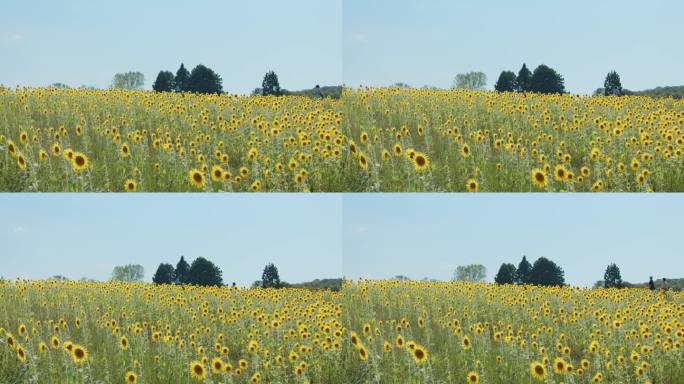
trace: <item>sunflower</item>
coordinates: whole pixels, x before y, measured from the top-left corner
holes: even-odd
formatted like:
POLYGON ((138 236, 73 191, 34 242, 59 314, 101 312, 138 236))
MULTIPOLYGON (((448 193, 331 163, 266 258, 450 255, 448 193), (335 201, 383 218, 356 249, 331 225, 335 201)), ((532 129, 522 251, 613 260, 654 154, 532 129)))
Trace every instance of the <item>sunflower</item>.
POLYGON ((368 353, 363 345, 359 345, 357 348, 358 350, 359 358, 363 361, 367 361, 369 357, 368 353))
POLYGON ((261 186, 261 183, 258 179, 251 184, 250 189, 251 191, 255 192, 259 191, 261 186))
POLYGON ((79 172, 85 170, 88 166, 89 162, 87 156, 84 154, 80 152, 75 152, 73 153, 72 162, 72 167, 74 171, 79 172))
POLYGON ((126 383, 135 384, 137 383, 137 376, 135 372, 129 371, 125 374, 125 381, 126 383))
POLYGON ((203 173, 198 169, 192 169, 188 172, 188 176, 190 183, 199 189, 203 188, 205 184, 205 177, 203 173))
POLYGON ((396 157, 400 157, 402 154, 403 150, 401 145, 397 143, 397 144, 394 145, 393 152, 396 157))
POLYGON ((567 170, 563 165, 557 165, 554 170, 554 176, 557 181, 562 181, 566 179, 568 171, 567 170))
POLYGON ((120 349, 125 350, 127 350, 129 345, 129 344, 128 340, 126 336, 122 336, 119 341, 119 345, 120 349))
POLYGON ((546 367, 539 362, 537 361, 533 361, 530 365, 530 371, 531 375, 537 380, 540 381, 544 381, 545 377, 546 377, 547 373, 546 367))
POLYGON ((211 179, 215 182, 223 181, 223 175, 224 171, 220 165, 213 165, 211 169, 211 179))
POLYGON ((54 335, 51 339, 51 343, 50 343, 53 349, 58 349, 60 346, 60 339, 55 336, 54 335))
POLYGON ((413 357, 416 363, 421 364, 428 360, 428 355, 427 350, 423 347, 419 345, 416 345, 412 352, 413 353, 413 357))
POLYGON ((472 371, 469 371, 467 375, 467 381, 468 383, 472 383, 474 384, 479 383, 479 376, 476 372, 472 371))
POLYGON ((248 367, 248 363, 247 360, 243 359, 240 359, 238 362, 239 367, 242 369, 246 369, 248 367))
POLYGON ((24 131, 22 131, 19 136, 20 142, 25 143, 28 139, 28 133, 24 131))
POLYGON ((124 188, 126 192, 136 192, 137 190, 137 184, 135 180, 131 179, 127 179, 124 184, 124 188))
POLYGON ((420 152, 416 152, 413 158, 414 167, 417 172, 421 172, 426 170, 429 167, 430 163, 429 157, 425 154, 420 152))
POLYGON ((244 178, 248 176, 249 172, 249 170, 245 167, 244 166, 239 169, 239 174, 244 178))
POLYGON ((385 149, 383 149, 381 155, 383 161, 388 161, 390 158, 390 152, 385 149))
POLYGON ((211 364, 212 372, 216 374, 220 373, 224 371, 224 364, 223 360, 219 357, 215 357, 214 359, 213 357, 211 364))
POLYGON ((17 149, 16 145, 12 140, 8 140, 7 143, 8 152, 9 152, 11 156, 15 156, 17 149))
POLYGON ((43 342, 42 341, 39 345, 39 348, 40 352, 47 352, 48 348, 46 344, 43 342))
POLYGON ((542 188, 546 187, 548 183, 548 179, 545 172, 542 169, 536 168, 531 171, 531 178, 534 184, 539 187, 542 188))
POLYGON ((476 192, 479 190, 479 186, 478 182, 474 179, 468 179, 466 183, 466 188, 468 192, 476 192))
POLYGON ((469 349, 472 345, 468 336, 467 335, 462 338, 461 344, 464 350, 465 349, 469 349))
POLYGON ((190 372, 193 378, 194 378, 200 381, 205 379, 207 375, 207 372, 203 364, 199 361, 192 361, 190 364, 190 372))
POLYGON ((469 145, 466 143, 464 143, 461 148, 461 153, 464 158, 466 158, 470 156, 471 155, 471 151, 469 145))
MULTIPOLYGON (((403 338, 401 335, 397 335, 396 339, 395 340, 395 344, 397 348, 403 348, 405 343, 403 338)), ((386 344, 389 345, 389 343, 386 344)))
POLYGON ((120 148, 120 155, 123 157, 128 157, 130 154, 130 149, 127 143, 123 143, 120 148))
POLYGON ((52 151, 53 156, 60 156, 61 152, 61 149, 58 143, 54 143, 51 148, 51 153, 52 151))
POLYGON ((367 169, 368 167, 368 161, 363 153, 359 153, 358 157, 359 165, 362 169, 367 169))
POLYGON ((74 344, 71 352, 74 363, 79 364, 83 363, 87 360, 88 356, 88 352, 87 352, 86 348, 80 345, 74 344))
POLYGON ((565 361, 562 358, 558 357, 554 360, 553 368, 554 366, 554 372, 555 372, 560 374, 565 373, 567 365, 565 361))
POLYGON ((21 152, 18 152, 16 158, 17 156, 17 163, 18 167, 22 170, 25 170, 27 166, 27 164, 26 160, 21 152))
POLYGON ((21 346, 17 346, 16 351, 17 357, 21 362, 25 362, 27 357, 26 354, 25 350, 21 346))

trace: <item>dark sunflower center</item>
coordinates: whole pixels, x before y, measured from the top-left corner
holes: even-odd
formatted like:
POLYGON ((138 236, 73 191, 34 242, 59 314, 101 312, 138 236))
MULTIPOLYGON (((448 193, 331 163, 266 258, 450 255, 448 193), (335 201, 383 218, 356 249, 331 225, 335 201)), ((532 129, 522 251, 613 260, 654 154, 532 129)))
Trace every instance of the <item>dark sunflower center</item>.
POLYGON ((195 373, 199 375, 201 375, 203 372, 203 368, 199 365, 195 365, 193 368, 195 373))
POLYGON ((542 375, 544 372, 544 370, 542 366, 541 365, 537 365, 536 367, 535 365, 535 371, 538 375, 542 375))
POLYGON ((424 356, 424 352, 422 350, 418 349, 416 349, 415 354, 415 355, 418 359, 422 359, 424 356))
POLYGON ((85 164, 85 159, 83 157, 79 156, 77 156, 75 160, 77 165, 81 166, 85 164))
POLYGON ((84 351, 80 349, 76 349, 74 353, 75 353, 76 357, 81 358, 84 356, 84 351))
POLYGON ((198 182, 198 183, 202 181, 202 177, 200 173, 194 173, 193 177, 194 181, 198 182))
POLYGON ((544 180, 544 175, 541 173, 539 172, 535 174, 535 179, 539 182, 543 182, 544 180))
POLYGON ((416 163, 420 166, 421 166, 425 165, 426 161, 424 157, 420 156, 419 155, 416 159, 416 163))

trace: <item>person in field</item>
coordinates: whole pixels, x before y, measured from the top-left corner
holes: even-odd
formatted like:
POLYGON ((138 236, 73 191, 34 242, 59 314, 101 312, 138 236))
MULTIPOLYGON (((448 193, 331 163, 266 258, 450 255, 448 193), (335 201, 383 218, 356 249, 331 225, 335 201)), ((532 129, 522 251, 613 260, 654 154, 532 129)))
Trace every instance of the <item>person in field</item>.
POLYGON ((668 286, 667 279, 663 277, 662 280, 661 286, 661 290, 665 292, 666 291, 668 290, 668 286))
POLYGON ((649 281, 649 288, 651 291, 655 291, 656 287, 655 286, 655 282, 654 284, 653 278, 654 277, 650 276, 649 281))
POLYGON ((314 91, 314 98, 319 99, 323 98, 323 95, 320 86, 317 84, 314 88, 313 93, 314 91))

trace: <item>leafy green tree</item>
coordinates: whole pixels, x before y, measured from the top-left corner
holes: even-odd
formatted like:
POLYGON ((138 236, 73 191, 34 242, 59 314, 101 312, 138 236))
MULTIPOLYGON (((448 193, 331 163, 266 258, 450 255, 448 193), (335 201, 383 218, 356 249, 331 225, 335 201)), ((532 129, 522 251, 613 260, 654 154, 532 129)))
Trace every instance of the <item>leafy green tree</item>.
POLYGON ((535 261, 530 272, 530 283, 532 284, 544 286, 561 286, 565 284, 564 277, 564 271, 552 261, 544 257, 541 257, 535 261))
POLYGON ((176 73, 174 80, 174 90, 177 92, 184 92, 188 91, 188 83, 190 74, 188 70, 185 68, 182 62, 179 68, 176 73))
POLYGON ((199 257, 193 261, 187 273, 187 283, 190 284, 202 286, 219 286, 223 284, 222 277, 222 273, 221 269, 210 261, 202 257, 199 257))
POLYGON ((515 282, 516 274, 516 268, 513 264, 507 263, 503 263, 500 268, 495 277, 495 282, 499 284, 512 284, 515 282))
POLYGON ((112 81, 111 88, 120 88, 133 90, 142 88, 144 84, 145 78, 143 74, 139 72, 128 72, 124 73, 117 73, 114 77, 112 81))
POLYGON ((174 274, 174 283, 179 284, 185 284, 187 281, 187 277, 189 268, 189 264, 185 261, 184 256, 182 256, 176 266, 174 274))
POLYGON ((604 288, 623 288, 624 285, 621 276, 620 269, 614 262, 608 265, 604 274, 604 288))
POLYGON ((454 279, 462 281, 483 281, 486 277, 486 269, 483 265, 479 264, 472 264, 464 266, 458 266, 454 274, 454 279))
POLYGON ((112 280, 131 282, 135 282, 140 281, 144 278, 144 269, 141 265, 133 264, 129 264, 122 266, 116 266, 112 273, 112 280))
POLYGON ((261 284, 262 288, 281 288, 281 283, 278 271, 276 266, 272 263, 266 265, 263 271, 261 284))
POLYGON ((222 78, 212 70, 201 64, 195 67, 190 74, 187 86, 187 91, 191 92, 207 94, 215 93, 219 94, 223 92, 222 85, 222 78))
POLYGON ((530 281, 530 274, 532 266, 527 260, 525 255, 523 257, 517 268, 516 273, 515 280, 517 284, 528 284, 530 281))
POLYGON ((524 62, 522 68, 520 69, 516 78, 516 84, 518 92, 529 92, 530 90, 531 78, 532 74, 530 70, 527 68, 524 62))
POLYGON ((174 280, 174 272, 175 272, 174 268, 171 264, 165 263, 161 263, 158 268, 153 278, 153 282, 156 284, 172 284, 174 280))
POLYGON ((499 92, 514 92, 517 88, 516 79, 516 75, 511 71, 502 71, 495 85, 495 90, 499 92))
POLYGON ((535 69, 530 80, 530 91, 540 93, 549 94, 558 93, 560 94, 565 93, 564 78, 553 69, 547 66, 542 64, 535 69))
POLYGON ((607 74, 604 83, 604 96, 623 96, 623 91, 620 78, 616 71, 612 71, 607 74))
POLYGON ((159 92, 171 92, 174 88, 174 76, 172 72, 166 71, 160 71, 155 81, 152 86, 153 90, 159 92))
POLYGON ((281 89, 279 83, 278 77, 274 71, 270 71, 265 74, 262 84, 262 95, 265 96, 271 95, 276 96, 281 96, 281 89))
POLYGON ((471 89, 477 90, 484 89, 486 85, 487 79, 485 74, 481 72, 472 71, 470 72, 457 74, 454 83, 456 88, 471 89))

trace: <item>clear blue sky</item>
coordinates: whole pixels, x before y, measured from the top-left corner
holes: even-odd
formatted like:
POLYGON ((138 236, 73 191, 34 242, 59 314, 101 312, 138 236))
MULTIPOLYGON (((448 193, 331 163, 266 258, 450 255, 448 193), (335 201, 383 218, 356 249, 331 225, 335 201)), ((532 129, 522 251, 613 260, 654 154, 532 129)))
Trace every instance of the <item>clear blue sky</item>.
POLYGON ((646 282, 649 276, 679 278, 684 277, 684 249, 682 245, 682 218, 684 214, 684 194, 474 194, 345 194, 343 198, 344 222, 344 247, 343 270, 347 278, 387 278, 402 274, 415 279, 425 278, 449 279, 457 266, 473 263, 483 264, 488 270, 487 280, 491 282, 502 262, 518 263, 524 254, 531 263, 542 255, 556 262, 565 270, 566 283, 576 285, 591 285, 602 278, 607 265, 613 261, 620 267, 623 279, 632 282, 646 282))
POLYGON ((144 265, 148 282, 161 261, 175 264, 182 254, 190 261, 199 256, 213 260, 223 271, 224 281, 247 285, 260 277, 265 264, 272 261, 278 267, 281 279, 290 282, 308 281, 317 278, 341 277, 342 240, 341 195, 272 194, 254 195, 232 194, 142 194, 138 195, 114 194, 0 194, 0 245, 0 277, 46 278, 59 274, 72 278, 86 277, 101 280, 108 279, 114 266, 132 263, 144 265))
POLYGON ((182 61, 190 69, 200 63, 209 66, 222 76, 224 89, 232 93, 247 93, 260 86, 265 72, 272 69, 278 74, 282 87, 295 90, 313 87, 317 83, 323 85, 336 85, 342 83, 342 0, 262 0, 244 1, 204 0, 194 1, 144 0, 97 1, 87 0, 3 0, 0 9, 0 83, 10 87, 15 85, 44 86, 57 82, 75 86, 108 87, 115 73, 133 70, 142 72, 146 78, 146 88, 150 88, 159 70, 176 71, 182 61))
POLYGON ((402 82, 415 86, 427 85, 449 87, 457 73, 479 70, 488 76, 488 87, 492 88, 502 70, 518 71, 524 61, 532 69, 541 63, 551 66, 564 76, 567 90, 574 93, 589 93, 603 84, 606 73, 613 69, 619 73, 624 87, 635 90, 667 85, 684 85, 684 50, 679 48, 682 44, 681 18, 684 13, 684 2, 677 0, 581 0, 565 1, 523 0, 519 1, 497 0, 345 0, 343 4, 343 53, 344 59, 343 74, 346 85, 387 85, 402 82))

